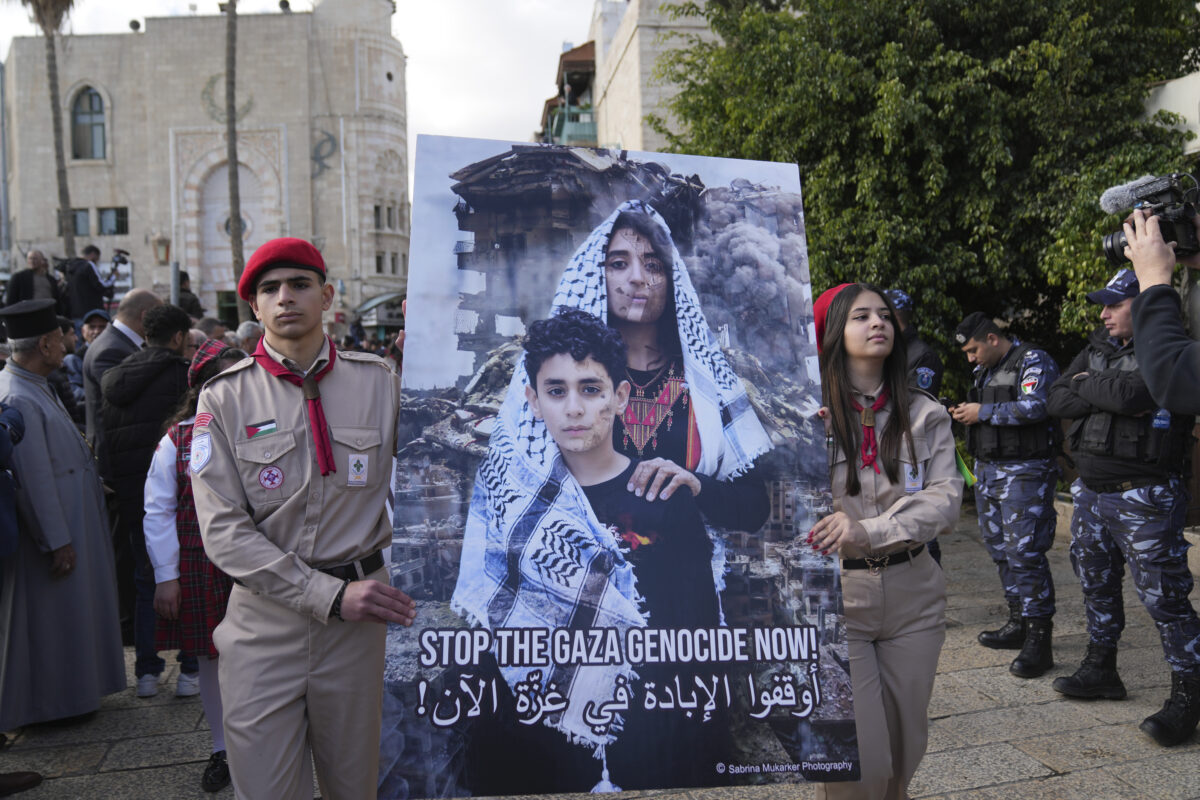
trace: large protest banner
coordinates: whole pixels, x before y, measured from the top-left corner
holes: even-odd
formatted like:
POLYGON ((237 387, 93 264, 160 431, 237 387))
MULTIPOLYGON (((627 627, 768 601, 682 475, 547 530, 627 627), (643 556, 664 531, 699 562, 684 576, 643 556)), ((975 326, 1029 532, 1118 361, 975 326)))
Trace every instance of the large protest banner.
MULTIPOLYGON (((415 626, 389 629, 379 797, 442 797, 854 780, 859 769, 838 568, 803 542, 818 516, 831 509, 824 432, 813 416, 821 401, 800 189, 796 166, 723 159, 421 136, 417 148, 391 582, 419 601, 415 626), (538 383, 551 368, 525 359, 529 326, 565 310, 588 323, 607 323, 630 339, 628 363, 607 388, 626 381, 627 401, 597 423, 630 467, 600 484, 577 480, 567 463, 580 444, 554 425, 538 383), (652 467, 652 474, 685 480, 669 499, 640 497, 625 488, 635 471, 652 467), (634 354, 659 353, 644 364, 634 354)), ((568 365, 598 366, 576 355, 567 342, 568 365)))

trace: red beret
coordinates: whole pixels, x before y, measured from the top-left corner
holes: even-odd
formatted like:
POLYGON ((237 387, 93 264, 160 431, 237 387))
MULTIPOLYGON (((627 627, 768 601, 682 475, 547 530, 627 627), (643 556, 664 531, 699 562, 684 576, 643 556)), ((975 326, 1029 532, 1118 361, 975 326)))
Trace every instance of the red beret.
POLYGON ((821 350, 824 338, 826 318, 833 299, 845 288, 853 284, 843 283, 822 293, 814 303, 814 320, 816 332, 818 354, 821 350))
POLYGON ((267 242, 257 248, 246 265, 238 284, 238 295, 247 302, 253 297, 259 277, 270 269, 285 267, 305 269, 315 272, 324 278, 326 274, 325 262, 317 248, 305 240, 291 237, 282 237, 267 242))

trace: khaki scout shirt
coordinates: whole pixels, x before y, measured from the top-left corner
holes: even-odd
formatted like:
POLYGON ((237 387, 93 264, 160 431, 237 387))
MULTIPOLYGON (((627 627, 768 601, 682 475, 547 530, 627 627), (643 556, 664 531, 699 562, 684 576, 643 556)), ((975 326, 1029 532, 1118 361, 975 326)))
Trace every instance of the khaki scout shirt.
MULTIPOLYGON (((835 511, 841 511, 862 524, 868 535, 870 546, 866 553, 857 547, 846 547, 841 554, 842 558, 874 557, 902 551, 950 531, 957 522, 961 503, 963 480, 956 467, 955 447, 949 414, 941 405, 920 392, 911 392, 910 397, 910 418, 917 463, 913 464, 906 441, 900 444, 898 483, 891 482, 880 459, 880 471, 877 475, 873 467, 861 468, 861 454, 855 454, 854 466, 859 467, 860 493, 856 496, 846 495, 847 457, 840 447, 833 448, 831 472, 835 511)), ((875 414, 877 439, 881 440, 894 406, 890 402, 875 414)), ((859 403, 867 407, 874 401, 864 403, 864 396, 855 396, 859 403)))
MULTIPOLYGON (((192 449, 191 471, 196 508, 206 552, 214 564, 249 588, 324 623, 343 581, 313 568, 342 565, 367 556, 390 543, 392 524, 385 514, 400 398, 400 381, 385 362, 371 354, 339 352, 333 369, 317 384, 330 431, 336 472, 321 476, 302 388, 269 373, 248 358, 209 381, 200 396, 192 449)), ((298 374, 305 372, 267 348, 271 355, 298 374)), ((322 356, 310 369, 319 369, 326 359, 322 356)))

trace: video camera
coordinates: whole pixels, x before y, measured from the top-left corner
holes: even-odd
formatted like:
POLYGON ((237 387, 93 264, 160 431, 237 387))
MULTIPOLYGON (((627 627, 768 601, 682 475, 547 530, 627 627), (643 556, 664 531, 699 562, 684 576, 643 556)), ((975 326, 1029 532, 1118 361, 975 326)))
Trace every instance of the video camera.
MULTIPOLYGON (((1187 256, 1200 252, 1200 246, 1192 219, 1196 214, 1196 203, 1200 185, 1192 175, 1184 173, 1174 173, 1164 176, 1145 176, 1134 181, 1110 188, 1103 193, 1100 199, 1100 206, 1106 213, 1113 214, 1129 209, 1141 209, 1159 218, 1160 230, 1164 241, 1177 243, 1175 251, 1178 256, 1187 256), (1185 190, 1181 184, 1181 178, 1190 179, 1192 186, 1185 190)), ((1128 243, 1123 228, 1103 237, 1103 246, 1106 257, 1111 264, 1119 266, 1129 261, 1123 253, 1128 243)))
POLYGON ((114 248, 112 262, 115 265, 129 264, 128 255, 129 257, 129 251, 117 248, 114 248))

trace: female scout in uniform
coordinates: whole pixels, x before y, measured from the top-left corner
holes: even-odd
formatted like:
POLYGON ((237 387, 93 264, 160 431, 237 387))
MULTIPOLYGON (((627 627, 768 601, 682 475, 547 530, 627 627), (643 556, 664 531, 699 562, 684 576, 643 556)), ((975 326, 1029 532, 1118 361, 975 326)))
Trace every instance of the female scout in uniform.
POLYGON ((874 800, 902 800, 926 748, 928 733, 927 710, 945 630, 945 578, 926 550, 926 542, 951 530, 958 517, 963 483, 957 472, 950 419, 946 411, 924 392, 908 390, 903 337, 897 336, 893 306, 876 287, 862 283, 841 285, 822 294, 814 305, 825 408, 821 410, 828 432, 834 512, 817 523, 809 537, 813 549, 842 557, 843 600, 862 779, 856 782, 820 784, 817 797, 874 800))

